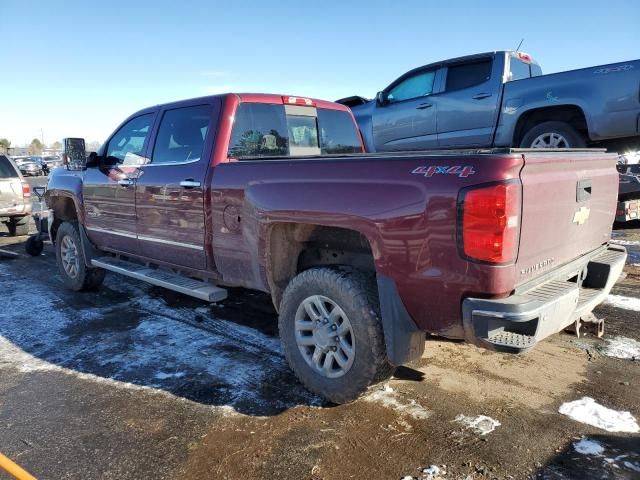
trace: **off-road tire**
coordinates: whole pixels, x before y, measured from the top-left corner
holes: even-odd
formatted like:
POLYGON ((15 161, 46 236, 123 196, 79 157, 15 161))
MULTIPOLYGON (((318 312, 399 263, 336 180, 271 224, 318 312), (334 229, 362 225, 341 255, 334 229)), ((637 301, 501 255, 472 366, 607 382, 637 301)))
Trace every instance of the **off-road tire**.
POLYGON ((311 391, 336 404, 347 403, 356 399, 367 390, 370 385, 393 375, 394 368, 387 359, 376 284, 374 275, 369 274, 346 268, 314 268, 305 271, 293 278, 284 292, 279 317, 279 329, 282 346, 289 365, 303 385, 311 391), (312 295, 322 295, 336 303, 348 316, 355 340, 355 358, 350 368, 343 376, 336 378, 328 378, 316 372, 309 366, 300 352, 296 340, 294 324, 297 309, 304 300, 312 295))
POLYGON ((556 121, 547 121, 533 127, 526 132, 520 144, 520 148, 531 148, 534 141, 537 137, 546 133, 555 133, 564 137, 569 145, 567 148, 585 148, 587 144, 585 137, 572 126, 566 122, 556 121))
POLYGON ((23 218, 12 218, 6 223, 10 236, 24 236, 29 234, 29 217, 25 217, 23 218))
POLYGON ((64 222, 58 227, 56 238, 56 257, 59 271, 63 279, 65 285, 72 290, 77 291, 84 291, 95 290, 103 283, 106 273, 104 269, 87 267, 77 224, 69 222, 64 222), (64 268, 62 259, 61 250, 65 236, 69 237, 77 249, 78 265, 78 271, 75 277, 70 276, 64 268))
POLYGON ((38 256, 42 253, 44 246, 44 242, 36 237, 38 236, 32 236, 27 239, 25 245, 25 249, 28 254, 32 256, 38 256))

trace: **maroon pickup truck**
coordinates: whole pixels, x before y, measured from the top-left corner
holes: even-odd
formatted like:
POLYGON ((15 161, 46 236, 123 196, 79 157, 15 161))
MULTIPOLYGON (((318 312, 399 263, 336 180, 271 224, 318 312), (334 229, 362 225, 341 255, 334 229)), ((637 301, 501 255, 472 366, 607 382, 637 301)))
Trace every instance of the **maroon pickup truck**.
POLYGON ((279 330, 286 359, 305 386, 335 403, 356 399, 371 384, 392 375, 393 367, 413 360, 423 353, 426 332, 505 352, 525 352, 544 338, 588 317, 593 308, 603 300, 621 273, 627 255, 624 248, 609 244, 618 188, 616 157, 597 150, 548 151, 507 149, 366 154, 350 109, 338 104, 298 97, 226 94, 162 105, 137 112, 121 125, 98 152, 85 157, 82 139, 66 139, 67 167, 52 172, 46 197, 50 212, 50 230, 64 282, 76 291, 97 288, 108 270, 214 302, 225 300, 225 286, 239 286, 269 292, 279 313, 279 330))

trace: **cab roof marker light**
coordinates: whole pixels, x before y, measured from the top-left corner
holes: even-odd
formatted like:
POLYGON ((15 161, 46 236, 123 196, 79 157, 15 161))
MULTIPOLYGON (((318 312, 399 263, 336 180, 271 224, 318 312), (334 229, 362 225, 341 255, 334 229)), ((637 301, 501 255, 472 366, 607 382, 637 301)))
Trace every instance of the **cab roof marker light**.
POLYGON ((282 98, 284 103, 287 104, 305 106, 316 106, 315 102, 311 99, 302 97, 287 96, 283 96, 282 98))
POLYGON ((528 54, 523 52, 516 52, 517 57, 522 61, 526 63, 532 63, 533 61, 532 57, 528 54))

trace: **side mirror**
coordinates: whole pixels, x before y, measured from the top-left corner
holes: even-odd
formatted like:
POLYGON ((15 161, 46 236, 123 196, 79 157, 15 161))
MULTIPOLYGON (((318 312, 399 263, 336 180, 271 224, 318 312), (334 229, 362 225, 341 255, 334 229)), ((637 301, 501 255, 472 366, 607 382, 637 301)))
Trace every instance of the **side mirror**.
POLYGON ((86 160, 86 167, 89 168, 96 168, 100 166, 100 158, 96 152, 90 152, 86 160))
POLYGON ((68 170, 82 170, 86 168, 87 161, 85 145, 84 139, 80 138, 65 138, 63 141, 63 163, 68 170))
POLYGON ((376 94, 376 104, 379 106, 383 106, 387 104, 388 102, 387 96, 385 92, 381 91, 376 94))

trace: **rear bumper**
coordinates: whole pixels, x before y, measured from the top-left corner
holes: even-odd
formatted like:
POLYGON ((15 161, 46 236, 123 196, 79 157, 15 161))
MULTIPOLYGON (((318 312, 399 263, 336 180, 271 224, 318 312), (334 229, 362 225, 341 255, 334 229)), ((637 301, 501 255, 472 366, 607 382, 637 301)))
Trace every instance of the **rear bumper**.
POLYGON ((543 283, 523 292, 519 292, 504 299, 486 299, 468 298, 464 300, 462 309, 466 340, 477 345, 494 350, 518 353, 527 351, 545 338, 564 329, 581 317, 589 313, 605 299, 622 272, 627 256, 626 251, 623 247, 611 245, 594 256, 576 260, 573 270, 583 272, 577 276, 584 279, 581 283, 575 278, 569 279, 561 277, 548 279, 543 283))

